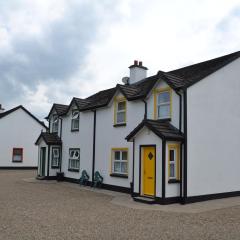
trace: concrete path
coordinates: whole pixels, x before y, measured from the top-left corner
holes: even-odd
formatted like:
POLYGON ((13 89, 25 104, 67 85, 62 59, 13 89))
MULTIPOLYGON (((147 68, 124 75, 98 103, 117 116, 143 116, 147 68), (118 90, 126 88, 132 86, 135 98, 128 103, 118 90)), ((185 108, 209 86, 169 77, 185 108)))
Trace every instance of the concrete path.
POLYGON ((127 194, 101 189, 94 188, 82 186, 76 184, 65 182, 48 181, 44 180, 38 180, 31 178, 27 179, 23 179, 24 181, 33 183, 46 184, 59 184, 66 185, 69 187, 77 189, 75 190, 80 190, 89 191, 106 195, 113 197, 111 201, 112 204, 121 206, 133 209, 148 210, 181 213, 199 213, 222 209, 236 206, 240 206, 240 197, 235 197, 208 201, 183 205, 179 204, 162 205, 156 204, 151 205, 137 202, 135 202, 129 194, 127 194))

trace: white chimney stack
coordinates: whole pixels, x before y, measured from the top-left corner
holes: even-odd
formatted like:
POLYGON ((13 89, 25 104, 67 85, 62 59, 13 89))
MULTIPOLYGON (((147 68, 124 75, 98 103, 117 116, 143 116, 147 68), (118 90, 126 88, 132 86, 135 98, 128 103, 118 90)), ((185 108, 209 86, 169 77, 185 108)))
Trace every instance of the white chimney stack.
POLYGON ((129 67, 130 71, 130 75, 129 84, 131 84, 139 81, 147 77, 147 72, 148 68, 147 68, 142 65, 142 61, 139 61, 135 60, 133 65, 132 65, 129 67))
POLYGON ((0 113, 3 113, 5 109, 3 109, 1 103, 0 105, 0 113))

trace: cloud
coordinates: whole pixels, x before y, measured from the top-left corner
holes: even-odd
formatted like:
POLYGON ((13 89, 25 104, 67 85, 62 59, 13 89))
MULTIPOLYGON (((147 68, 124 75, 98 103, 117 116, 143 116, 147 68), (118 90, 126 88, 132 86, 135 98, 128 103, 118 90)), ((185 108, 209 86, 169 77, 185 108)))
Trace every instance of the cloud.
POLYGON ((120 82, 122 77, 128 75, 128 67, 134 59, 142 60, 149 69, 149 74, 155 74, 159 69, 164 70, 172 69, 234 51, 240 49, 240 31, 236 28, 239 24, 240 6, 237 0, 214 0, 210 1, 202 0, 200 5, 198 0, 169 1, 149 0, 115 0, 90 1, 84 0, 42 0, 25 0, 0 2, 0 102, 7 108, 19 104, 23 104, 37 115, 43 117, 47 114, 53 102, 68 104, 73 96, 84 97, 104 88, 111 87, 120 82))

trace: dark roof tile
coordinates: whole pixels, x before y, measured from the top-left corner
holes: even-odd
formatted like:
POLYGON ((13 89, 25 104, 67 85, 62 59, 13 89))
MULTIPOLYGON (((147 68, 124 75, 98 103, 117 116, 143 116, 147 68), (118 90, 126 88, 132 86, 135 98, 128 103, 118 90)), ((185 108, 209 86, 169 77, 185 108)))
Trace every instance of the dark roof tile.
POLYGON ((173 70, 168 72, 168 74, 173 74, 185 80, 182 81, 182 80, 174 82, 176 83, 174 84, 179 86, 177 87, 183 87, 185 88, 190 86, 204 78, 211 74, 240 57, 240 53, 239 51, 224 56, 213 59, 199 63, 184 67, 179 69, 173 70))
MULTIPOLYGON (((75 98, 71 101, 75 101, 80 111, 85 111, 107 106, 118 89, 128 100, 134 100, 144 98, 146 97, 159 79, 163 80, 171 87, 176 90, 183 88, 187 88, 197 82, 221 68, 240 57, 240 52, 236 52, 231 54, 230 54, 217 58, 185 67, 167 72, 159 71, 158 74, 154 75, 132 84, 126 85, 117 84, 116 87, 104 90, 92 95, 85 99, 75 98)), ((50 114, 54 106, 59 115, 62 115, 68 112, 68 110, 71 105, 54 104, 50 112, 50 114)))
POLYGON ((35 144, 37 145, 40 139, 42 138, 48 146, 49 145, 61 145, 62 143, 61 139, 60 138, 56 133, 42 132, 41 133, 38 138, 35 144))
POLYGON ((145 125, 148 128, 158 136, 163 139, 170 140, 176 140, 180 141, 184 140, 184 136, 182 132, 181 132, 176 128, 172 125, 171 125, 169 121, 159 120, 154 120, 146 119, 141 122, 126 138, 129 142, 145 125))

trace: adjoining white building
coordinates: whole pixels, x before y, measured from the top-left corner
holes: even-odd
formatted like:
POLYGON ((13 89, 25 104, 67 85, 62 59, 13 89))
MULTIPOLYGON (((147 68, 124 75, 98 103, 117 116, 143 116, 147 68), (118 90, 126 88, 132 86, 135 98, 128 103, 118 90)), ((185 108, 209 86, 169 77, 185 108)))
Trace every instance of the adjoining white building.
POLYGON ((14 169, 18 168, 22 169, 33 168, 37 168, 38 164, 38 148, 34 144, 37 137, 41 131, 46 131, 47 127, 32 114, 26 109, 21 105, 7 111, 4 111, 0 104, 0 169, 14 169))
POLYGON ((238 151, 240 147, 240 130, 239 126, 240 116, 240 51, 231 54, 168 72, 159 71, 155 76, 147 77, 147 68, 136 61, 130 67, 130 78, 124 78, 124 84, 118 84, 113 88, 101 91, 85 99, 73 98, 69 105, 54 104, 48 116, 50 133, 41 133, 36 143, 39 147, 39 160, 38 175, 47 179, 55 179, 58 171, 64 173, 64 180, 78 182, 84 169, 90 177, 88 184, 92 183, 94 179, 94 174, 97 170, 103 178, 103 188, 131 193, 135 200, 153 203, 167 204, 176 202, 183 203, 240 195, 240 180, 239 176, 240 160, 238 151))

